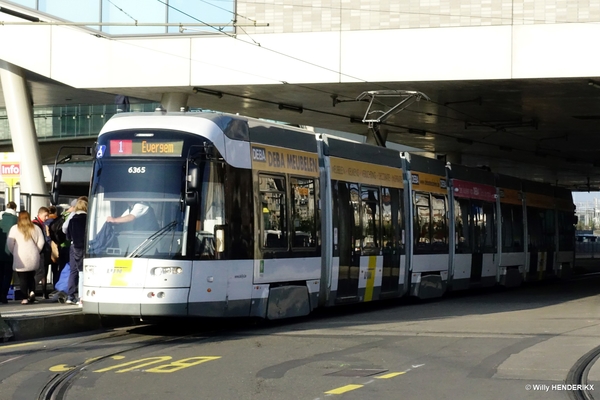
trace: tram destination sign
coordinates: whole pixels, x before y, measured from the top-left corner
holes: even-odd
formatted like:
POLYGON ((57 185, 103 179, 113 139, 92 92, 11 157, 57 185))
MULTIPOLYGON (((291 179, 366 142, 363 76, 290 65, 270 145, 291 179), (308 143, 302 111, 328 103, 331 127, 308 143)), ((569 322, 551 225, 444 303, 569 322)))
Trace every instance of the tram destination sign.
POLYGON ((183 141, 155 140, 140 139, 136 140, 110 140, 109 144, 110 152, 110 156, 114 157, 127 156, 165 157, 177 157, 181 156, 183 148, 183 141))

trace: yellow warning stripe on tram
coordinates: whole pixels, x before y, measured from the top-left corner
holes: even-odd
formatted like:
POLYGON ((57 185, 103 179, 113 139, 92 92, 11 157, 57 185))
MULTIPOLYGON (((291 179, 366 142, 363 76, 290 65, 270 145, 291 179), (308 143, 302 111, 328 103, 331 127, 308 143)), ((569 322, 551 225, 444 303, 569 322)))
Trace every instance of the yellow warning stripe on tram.
POLYGON ((373 292, 375 280, 375 276, 377 256, 369 256, 368 267, 366 287, 364 300, 365 302, 373 300, 373 292))

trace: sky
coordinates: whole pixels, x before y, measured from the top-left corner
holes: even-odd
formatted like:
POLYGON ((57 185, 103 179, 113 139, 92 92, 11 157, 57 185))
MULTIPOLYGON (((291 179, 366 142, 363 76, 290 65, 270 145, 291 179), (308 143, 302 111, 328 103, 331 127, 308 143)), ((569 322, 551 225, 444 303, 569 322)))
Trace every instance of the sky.
POLYGON ((580 202, 585 202, 592 201, 596 198, 600 198, 600 192, 573 192, 573 199, 575 203, 580 202))

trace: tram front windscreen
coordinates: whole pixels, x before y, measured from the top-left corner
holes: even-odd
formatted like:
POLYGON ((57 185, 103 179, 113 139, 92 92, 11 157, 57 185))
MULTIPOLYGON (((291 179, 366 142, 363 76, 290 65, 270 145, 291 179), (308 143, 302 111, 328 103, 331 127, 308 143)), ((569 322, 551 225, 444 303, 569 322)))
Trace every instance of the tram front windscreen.
POLYGON ((185 257, 186 216, 188 208, 182 206, 182 190, 184 182, 183 160, 179 158, 175 159, 140 159, 115 158, 99 160, 95 163, 92 179, 88 211, 88 236, 87 257, 140 257, 169 259, 185 257))

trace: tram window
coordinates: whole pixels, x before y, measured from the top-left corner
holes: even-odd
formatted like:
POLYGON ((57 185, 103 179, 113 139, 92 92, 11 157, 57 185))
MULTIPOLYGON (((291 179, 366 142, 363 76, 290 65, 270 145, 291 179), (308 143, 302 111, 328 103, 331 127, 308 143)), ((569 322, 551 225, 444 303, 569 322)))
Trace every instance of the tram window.
POLYGON ((361 227, 360 200, 359 192, 359 188, 358 184, 354 183, 348 183, 350 194, 350 202, 352 207, 354 219, 354 224, 352 228, 352 236, 354 243, 354 251, 360 254, 361 248, 361 240, 362 236, 361 227))
POLYGON ((196 255, 203 259, 214 259, 217 254, 214 253, 223 251, 225 245, 215 237, 215 228, 223 224, 225 220, 224 215, 225 204, 224 183, 224 166, 216 164, 207 164, 207 168, 203 168, 203 175, 202 179, 204 183, 200 195, 200 202, 198 211, 196 229, 196 255))
POLYGON ((523 251, 523 234, 522 207, 520 206, 508 204, 501 204, 502 226, 502 248, 503 252, 512 252, 523 251))
POLYGON ((484 229, 485 231, 483 244, 485 251, 494 251, 496 248, 495 212, 495 205, 492 203, 484 202, 482 207, 483 211, 484 221, 484 229))
POLYGON ((559 239, 559 250, 564 251, 572 251, 574 248, 574 243, 573 239, 575 235, 575 230, 574 226, 572 222, 573 221, 572 212, 558 211, 558 217, 559 239))
POLYGON ((379 190, 376 188, 361 187, 362 214, 361 217, 363 223, 362 226, 362 244, 363 254, 378 254, 380 245, 380 221, 379 198, 379 190))
POLYGON ((543 234, 544 244, 547 249, 553 249, 555 246, 554 240, 556 235, 555 228, 556 227, 555 220, 555 214, 554 210, 544 210, 543 215, 543 234))
POLYGON ((395 234, 396 231, 394 221, 393 223, 392 204, 392 198, 391 191, 396 191, 396 189, 382 188, 382 194, 381 192, 382 202, 382 207, 381 211, 382 221, 382 242, 384 249, 387 248, 398 247, 398 239, 395 234))
POLYGON ((404 246, 405 242, 404 234, 406 227, 405 228, 404 217, 404 190, 400 189, 398 195, 398 219, 397 217, 398 222, 398 226, 401 233, 400 242, 402 246, 404 246))
POLYGON ((454 204, 455 214, 455 246, 458 253, 466 253, 470 252, 469 208, 469 199, 456 199, 454 204))
POLYGON ((481 201, 471 201, 471 211, 473 224, 474 240, 474 246, 477 251, 481 251, 484 247, 486 239, 485 218, 481 201))
POLYGON ((291 196, 291 212, 293 229, 292 230, 292 247, 316 247, 316 240, 315 183, 314 179, 300 178, 290 178, 291 196))
POLYGON ((440 244, 448 244, 448 229, 446 221, 446 199, 442 197, 433 196, 432 206, 433 216, 432 220, 433 224, 433 229, 432 242, 440 244))
POLYGON ((480 201, 471 201, 471 216, 473 223, 473 244, 475 245, 475 249, 481 251, 483 244, 485 240, 485 223, 484 221, 485 217, 483 214, 483 209, 480 201))
POLYGON ((415 225, 415 242, 419 245, 427 244, 431 242, 430 233, 430 227, 431 221, 429 195, 427 194, 415 194, 415 206, 416 210, 415 217, 416 218, 415 225))
POLYGON ((262 212, 262 243, 264 248, 287 248, 287 225, 286 206, 285 183, 285 178, 262 175, 259 178, 260 197, 262 212))
POLYGON ((523 251, 525 242, 524 237, 523 209, 521 205, 512 205, 513 217, 513 235, 512 233, 514 251, 523 251))
POLYGON ((543 210, 538 209, 536 208, 528 207, 527 212, 528 243, 530 247, 530 251, 535 251, 543 248, 542 237, 542 224, 543 210))

